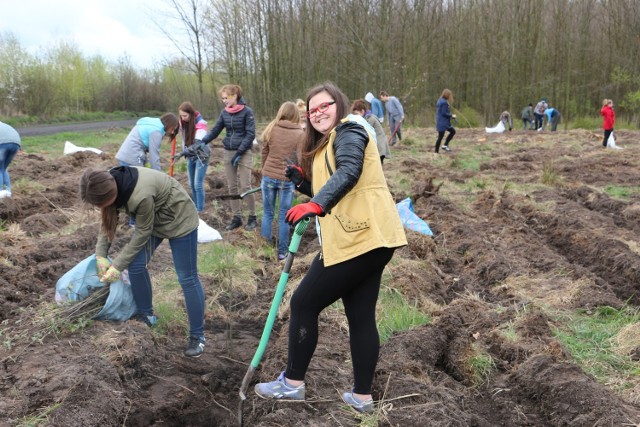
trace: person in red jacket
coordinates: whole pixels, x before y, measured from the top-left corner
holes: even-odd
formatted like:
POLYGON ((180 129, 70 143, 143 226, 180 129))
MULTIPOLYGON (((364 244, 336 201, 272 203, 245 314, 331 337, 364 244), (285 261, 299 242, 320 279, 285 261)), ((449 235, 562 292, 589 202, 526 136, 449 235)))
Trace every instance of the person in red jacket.
POLYGON ((600 112, 603 117, 603 126, 604 132, 603 147, 606 148, 607 146, 607 142, 610 136, 614 129, 615 119, 615 113, 613 109, 613 101, 610 99, 603 99, 603 106, 600 112))

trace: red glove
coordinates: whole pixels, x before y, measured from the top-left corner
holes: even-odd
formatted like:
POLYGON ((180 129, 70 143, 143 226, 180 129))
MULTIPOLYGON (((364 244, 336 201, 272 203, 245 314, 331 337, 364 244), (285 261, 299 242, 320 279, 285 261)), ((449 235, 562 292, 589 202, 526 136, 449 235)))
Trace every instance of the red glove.
POLYGON ((295 225, 303 219, 323 214, 323 208, 318 204, 314 202, 307 202, 295 206, 288 210, 286 216, 286 222, 292 225, 295 225))

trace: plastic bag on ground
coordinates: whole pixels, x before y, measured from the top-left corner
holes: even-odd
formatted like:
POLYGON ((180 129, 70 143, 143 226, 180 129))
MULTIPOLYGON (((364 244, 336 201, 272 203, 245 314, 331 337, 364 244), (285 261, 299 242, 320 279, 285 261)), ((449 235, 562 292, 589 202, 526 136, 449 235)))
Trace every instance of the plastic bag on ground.
POLYGON ((403 226, 411 230, 419 232, 433 237, 433 233, 427 223, 416 215, 410 198, 407 198, 396 204, 399 215, 402 222, 403 226))
MULTIPOLYGON (((99 281, 95 253, 82 261, 62 276, 56 283, 55 300, 58 304, 80 301, 88 297, 93 289, 99 288, 107 285, 99 281)), ((109 293, 106 301, 102 309, 93 319, 99 320, 126 321, 136 312, 136 306, 128 279, 128 273, 126 269, 122 274, 122 280, 111 283, 109 293)))
POLYGON ((67 155, 82 151, 89 151, 93 152, 97 154, 102 154, 102 151, 96 148, 86 147, 80 147, 75 145, 69 141, 66 141, 64 146, 64 150, 63 151, 64 155, 67 155))
POLYGON ((501 120, 495 127, 489 128, 487 127, 485 128, 487 133, 503 133, 505 130, 506 129, 504 124, 501 120))
POLYGON ((198 243, 205 243, 217 240, 222 240, 221 234, 216 230, 208 225, 201 219, 199 219, 198 234, 198 243))
POLYGON ((624 147, 617 146, 615 141, 614 132, 612 131, 607 141, 607 148, 617 149, 621 149, 624 147))

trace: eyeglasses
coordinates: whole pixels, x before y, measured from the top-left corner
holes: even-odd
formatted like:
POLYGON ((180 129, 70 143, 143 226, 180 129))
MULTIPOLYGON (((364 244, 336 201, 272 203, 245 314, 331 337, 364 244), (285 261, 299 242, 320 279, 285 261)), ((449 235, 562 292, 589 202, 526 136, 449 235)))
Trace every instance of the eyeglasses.
POLYGON ((322 103, 315 108, 311 109, 306 113, 306 117, 311 117, 316 114, 319 113, 323 113, 327 111, 331 105, 335 104, 337 102, 335 101, 328 101, 330 102, 326 102, 322 103))

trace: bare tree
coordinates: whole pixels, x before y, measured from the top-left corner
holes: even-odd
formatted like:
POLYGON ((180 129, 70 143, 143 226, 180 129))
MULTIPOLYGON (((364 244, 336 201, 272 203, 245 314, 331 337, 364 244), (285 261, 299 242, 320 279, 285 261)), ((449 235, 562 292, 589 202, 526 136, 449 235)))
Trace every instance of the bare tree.
POLYGON ((198 104, 204 100, 204 91, 203 78, 207 70, 208 64, 206 52, 206 43, 214 43, 214 38, 208 37, 208 28, 204 23, 207 12, 207 3, 201 0, 166 0, 172 10, 167 14, 169 21, 178 22, 182 29, 177 37, 174 32, 174 26, 170 25, 164 25, 154 20, 154 22, 165 36, 169 39, 179 52, 184 59, 189 71, 196 75, 199 83, 199 95, 198 104))

